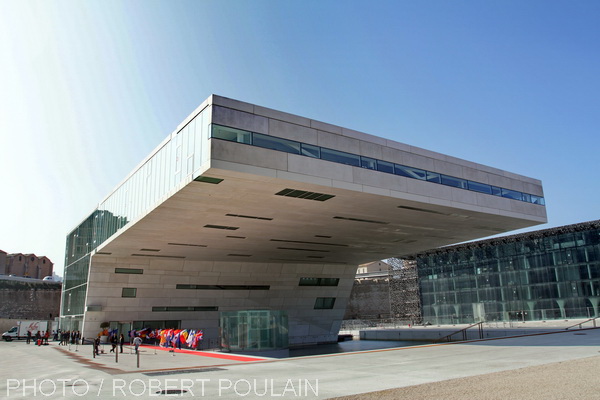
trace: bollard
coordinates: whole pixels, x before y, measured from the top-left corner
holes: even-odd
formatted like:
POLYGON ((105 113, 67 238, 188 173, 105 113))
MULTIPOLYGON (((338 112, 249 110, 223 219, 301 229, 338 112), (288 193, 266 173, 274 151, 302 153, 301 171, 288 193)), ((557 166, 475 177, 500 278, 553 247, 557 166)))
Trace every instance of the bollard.
POLYGON ((136 352, 137 360, 137 368, 141 367, 140 366, 140 353, 139 348, 136 352))
POLYGON ((118 355, 119 351, 118 350, 120 349, 116 348, 115 349, 115 360, 117 364, 118 362, 118 355))

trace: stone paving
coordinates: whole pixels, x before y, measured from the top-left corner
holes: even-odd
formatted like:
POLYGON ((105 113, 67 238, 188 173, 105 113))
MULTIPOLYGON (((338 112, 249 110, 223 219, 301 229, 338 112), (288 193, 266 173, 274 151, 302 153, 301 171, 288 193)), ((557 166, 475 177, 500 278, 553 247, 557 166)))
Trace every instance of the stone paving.
POLYGON ((168 393, 184 397, 201 397, 214 399, 267 398, 273 397, 323 399, 412 386, 548 364, 583 359, 600 354, 600 329, 585 329, 549 334, 380 350, 282 359, 272 359, 257 357, 240 357, 212 352, 170 352, 143 346, 140 355, 140 368, 137 367, 137 358, 128 347, 117 361, 106 345, 105 353, 93 359, 90 346, 59 346, 55 344, 39 347, 20 341, 0 343, 0 353, 4 361, 0 365, 0 399, 67 398, 71 399, 156 398, 168 393))

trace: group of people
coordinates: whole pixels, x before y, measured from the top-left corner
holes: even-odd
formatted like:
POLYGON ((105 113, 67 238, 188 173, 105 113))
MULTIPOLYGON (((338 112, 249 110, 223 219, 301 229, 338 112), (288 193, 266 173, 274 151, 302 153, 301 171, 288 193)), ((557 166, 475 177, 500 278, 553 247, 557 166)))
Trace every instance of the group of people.
POLYGON ((77 344, 83 343, 80 331, 65 331, 61 332, 58 332, 58 336, 55 336, 55 340, 57 340, 57 337, 60 336, 60 345, 77 344))
POLYGON ((115 352, 116 350, 117 345, 118 345, 120 349, 120 353, 123 353, 123 347, 125 340, 124 335, 120 334, 118 338, 116 334, 112 334, 109 339, 109 343, 110 342, 112 347, 110 351, 111 352, 115 352))
POLYGON ((40 345, 48 344, 49 335, 49 331, 37 331, 35 335, 33 335, 31 331, 27 330, 27 339, 26 344, 30 344, 33 339, 35 345, 42 346, 40 345))
MULTIPOLYGON (((60 345, 77 344, 82 343, 81 333, 78 331, 59 331, 61 329, 52 331, 52 335, 53 341, 58 341, 60 337, 60 345)), ((33 341, 37 345, 47 345, 50 337, 50 331, 38 331, 34 334, 28 330, 26 343, 29 344, 33 341)))

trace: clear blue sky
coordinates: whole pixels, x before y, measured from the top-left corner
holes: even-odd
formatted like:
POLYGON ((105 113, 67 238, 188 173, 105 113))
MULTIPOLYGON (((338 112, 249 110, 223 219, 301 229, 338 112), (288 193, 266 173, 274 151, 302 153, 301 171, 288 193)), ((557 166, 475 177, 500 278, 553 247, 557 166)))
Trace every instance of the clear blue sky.
POLYGON ((316 119, 540 179, 545 190, 549 223, 537 229, 598 219, 600 127, 600 1, 329 1, 325 0, 219 1, 110 1, 52 1, 0 0, 0 250, 50 256, 62 276, 66 235, 168 134, 209 95, 213 93, 316 119))

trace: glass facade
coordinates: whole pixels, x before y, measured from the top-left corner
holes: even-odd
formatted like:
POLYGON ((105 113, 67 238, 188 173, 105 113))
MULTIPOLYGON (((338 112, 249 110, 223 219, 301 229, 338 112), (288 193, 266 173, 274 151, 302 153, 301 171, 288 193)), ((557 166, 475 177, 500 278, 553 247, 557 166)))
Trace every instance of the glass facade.
POLYGON ((259 351, 283 349, 288 348, 288 317, 286 311, 272 310, 248 310, 244 311, 233 311, 221 312, 220 318, 221 334, 221 346, 223 350, 230 351, 259 351))
POLYGON ((460 323, 472 323, 482 321, 516 321, 579 318, 591 318, 599 315, 600 288, 600 221, 586 223, 478 242, 422 253, 414 256, 417 264, 423 321, 437 324, 460 323))
MULTIPOLYGON (((192 180, 204 161, 208 160, 208 148, 207 141, 209 137, 210 111, 205 108, 179 131, 171 135, 105 199, 99 204, 98 208, 68 235, 66 243, 65 274, 62 298, 61 313, 64 325, 79 326, 83 316, 87 287, 87 283, 90 261, 90 253, 128 223, 157 205, 168 195, 177 190, 180 184, 192 180)), ((122 270, 115 273, 142 273, 143 271, 126 271, 122 270)))
POLYGON ((545 205, 544 197, 501 188, 482 183, 472 181, 411 167, 335 150, 276 137, 213 124, 211 128, 211 137, 218 139, 240 143, 314 158, 318 158, 332 162, 370 169, 411 178, 463 189, 512 199, 539 205, 545 205))

